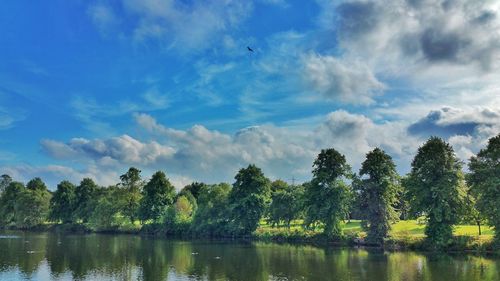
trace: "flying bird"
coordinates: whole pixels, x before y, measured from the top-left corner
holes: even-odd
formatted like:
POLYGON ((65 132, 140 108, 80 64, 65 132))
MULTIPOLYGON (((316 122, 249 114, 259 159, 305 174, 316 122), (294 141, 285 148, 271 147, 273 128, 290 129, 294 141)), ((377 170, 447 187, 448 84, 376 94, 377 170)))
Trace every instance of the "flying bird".
POLYGON ((254 52, 254 50, 248 46, 247 47, 248 51, 250 52, 254 52))

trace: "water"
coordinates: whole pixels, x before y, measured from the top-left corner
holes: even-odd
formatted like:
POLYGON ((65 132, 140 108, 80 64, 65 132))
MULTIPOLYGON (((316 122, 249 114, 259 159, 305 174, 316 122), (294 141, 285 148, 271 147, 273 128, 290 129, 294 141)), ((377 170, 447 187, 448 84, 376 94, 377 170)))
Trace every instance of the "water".
POLYGON ((380 251, 370 251, 359 249, 342 249, 322 248, 311 246, 282 244, 194 241, 190 242, 125 235, 63 235, 43 233, 0 232, 0 280, 208 280, 315 280, 392 280, 396 281, 435 280, 469 281, 480 280, 500 280, 500 258, 465 255, 451 256, 447 255, 435 256, 412 252, 385 253, 380 251))

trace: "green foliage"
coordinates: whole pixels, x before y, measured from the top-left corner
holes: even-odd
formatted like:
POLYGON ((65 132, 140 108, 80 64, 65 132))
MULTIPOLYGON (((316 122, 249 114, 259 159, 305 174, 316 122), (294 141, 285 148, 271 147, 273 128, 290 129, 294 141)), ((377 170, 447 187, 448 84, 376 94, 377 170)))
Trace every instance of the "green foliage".
POLYGON ((76 186, 68 181, 62 181, 57 187, 50 202, 50 216, 49 216, 52 221, 61 221, 64 223, 72 223, 74 222, 76 206, 76 186))
POLYGON ((198 200, 201 191, 206 185, 206 184, 199 182, 194 182, 190 184, 185 186, 180 192, 180 194, 184 194, 188 192, 197 200, 198 200))
POLYGON ((16 211, 15 206, 21 194, 25 191, 25 187, 22 183, 18 182, 11 182, 5 189, 0 198, 0 225, 7 225, 14 222, 16 211))
POLYGON ((122 199, 120 208, 123 215, 129 218, 132 223, 137 219, 140 203, 142 196, 141 192, 144 185, 144 183, 140 175, 141 171, 135 167, 131 167, 126 173, 120 176, 121 181, 120 186, 126 191, 119 194, 122 199))
POLYGON ((36 178, 27 183, 27 188, 21 191, 16 199, 14 210, 15 215, 14 218, 16 226, 20 228, 30 228, 42 224, 47 220, 49 213, 49 208, 51 196, 41 178, 36 178))
POLYGON ((75 218, 80 219, 85 223, 88 222, 92 215, 94 208, 94 203, 96 194, 98 187, 91 178, 84 178, 81 182, 79 186, 77 186, 75 191, 76 199, 76 203, 75 218))
POLYGON ((190 228, 190 226, 194 213, 194 208, 190 200, 185 196, 178 196, 174 204, 168 208, 165 222, 167 229, 167 233, 180 234, 187 234, 190 228))
POLYGON ((143 196, 140 203, 139 212, 139 218, 143 221, 152 220, 157 223, 161 221, 162 218, 170 205, 173 204, 175 196, 175 190, 164 173, 159 171, 153 175, 151 179, 144 187, 142 194, 143 196))
POLYGON ((359 194, 361 209, 364 210, 365 220, 363 225, 367 233, 367 241, 371 243, 382 244, 385 237, 387 237, 392 223, 398 218, 398 214, 395 208, 398 202, 399 184, 395 165, 392 160, 392 158, 379 148, 376 148, 367 154, 359 173, 361 180, 355 185, 359 194))
POLYGON ((313 164, 313 180, 307 186, 305 193, 306 217, 305 225, 310 226, 320 222, 324 224, 324 233, 329 237, 338 237, 342 236, 341 221, 347 217, 353 198, 352 190, 344 180, 352 178, 351 168, 347 163, 344 155, 332 148, 330 149, 322 150, 313 164))
POLYGON ((271 184, 272 193, 271 198, 271 203, 268 210, 268 220, 273 226, 276 225, 285 224, 289 229, 292 220, 298 219, 302 212, 303 208, 304 187, 301 185, 296 185, 288 186, 285 182, 277 180, 271 184))
POLYGON ((192 229, 195 233, 203 235, 224 235, 229 221, 229 213, 228 200, 231 189, 231 185, 224 183, 213 185, 205 185, 200 191, 197 203, 198 203, 198 208, 194 216, 191 226, 192 229))
POLYGON ((121 210, 121 206, 123 206, 123 190, 115 186, 111 186, 107 188, 99 188, 97 191, 92 204, 95 207, 88 221, 95 227, 100 230, 108 230, 115 227, 118 227, 120 223, 118 218, 121 210))
POLYGON ((247 168, 241 169, 235 177, 235 182, 229 196, 229 202, 231 209, 231 231, 236 234, 247 235, 251 234, 258 227, 258 223, 265 211, 269 200, 270 192, 270 182, 264 175, 260 168, 254 165, 249 165, 247 168))
POLYGON ((453 224, 458 222, 463 211, 464 199, 466 192, 464 178, 461 169, 462 167, 460 162, 455 155, 452 147, 441 139, 436 137, 431 137, 423 146, 419 148, 417 154, 412 162, 412 168, 408 178, 405 182, 411 206, 414 212, 425 214, 428 218, 425 232, 431 245, 437 248, 441 248, 449 245, 452 241, 453 224))
POLYGON ((471 158, 469 166, 470 174, 468 177, 468 182, 471 188, 472 193, 476 199, 476 204, 478 209, 488 220, 490 225, 494 226, 496 231, 495 238, 498 245, 500 245, 500 134, 495 137, 489 139, 487 147, 483 149, 475 156, 471 158))
POLYGON ((12 179, 9 175, 5 174, 4 173, 1 177, 0 175, 0 195, 1 195, 13 180, 12 179))

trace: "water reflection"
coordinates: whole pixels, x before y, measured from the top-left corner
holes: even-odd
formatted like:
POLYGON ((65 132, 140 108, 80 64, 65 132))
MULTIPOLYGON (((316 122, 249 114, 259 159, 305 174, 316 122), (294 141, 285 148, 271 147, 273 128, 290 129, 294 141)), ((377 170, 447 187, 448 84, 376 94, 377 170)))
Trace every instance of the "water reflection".
POLYGON ((0 240, 0 280, 20 280, 24 279, 43 280, 395 280, 452 280, 456 281, 483 280, 500 280, 500 259, 462 255, 458 256, 432 256, 411 252, 386 253, 379 251, 321 248, 310 246, 268 244, 264 243, 195 242, 177 241, 125 235, 73 235, 18 233, 3 233, 0 240))

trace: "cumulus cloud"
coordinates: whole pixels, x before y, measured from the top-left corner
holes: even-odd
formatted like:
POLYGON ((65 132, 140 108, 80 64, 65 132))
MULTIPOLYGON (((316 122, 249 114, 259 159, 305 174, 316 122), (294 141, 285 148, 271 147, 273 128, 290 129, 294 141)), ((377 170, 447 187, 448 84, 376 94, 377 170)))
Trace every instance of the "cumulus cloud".
POLYGON ((347 62, 332 56, 308 55, 304 62, 305 68, 305 79, 310 87, 321 94, 326 98, 338 100, 348 103, 359 104, 368 104, 373 103, 372 97, 384 89, 384 84, 377 80, 377 79, 368 67, 362 63, 358 61, 347 62))
POLYGON ((431 111, 427 116, 412 124, 408 128, 408 130, 411 134, 425 136, 435 135, 447 138, 457 135, 469 136, 480 131, 494 131, 494 129, 500 129, 500 110, 495 109, 483 108, 461 109, 449 107, 445 107, 438 110, 431 111))
POLYGON ((163 159, 170 158, 174 151, 171 147, 162 145, 154 141, 148 142, 142 142, 128 135, 124 135, 103 140, 98 139, 90 140, 83 138, 73 138, 67 143, 63 143, 52 140, 43 140, 41 143, 43 151, 53 158, 60 159, 70 159, 76 156, 82 156, 91 159, 101 161, 108 164, 113 160, 119 163, 134 165, 147 165, 151 163, 159 162, 163 159))
POLYGON ((42 178, 47 184, 49 189, 54 190, 59 182, 63 180, 68 180, 77 184, 84 178, 92 178, 98 183, 104 186, 116 184, 119 176, 114 170, 104 169, 91 165, 81 171, 67 166, 59 165, 36 166, 25 164, 20 165, 8 166, 1 167, 2 172, 8 174, 17 181, 25 182, 25 183, 33 178, 38 177, 42 178))
POLYGON ((65 143, 49 140, 42 141, 42 146, 45 153, 55 159, 71 159, 84 162, 89 161, 95 165, 106 169, 117 168, 123 170, 128 165, 135 165, 148 170, 162 169, 170 173, 173 177, 191 179, 208 182, 231 181, 238 170, 252 162, 262 168, 269 177, 287 179, 294 178, 305 180, 310 178, 311 164, 321 149, 333 147, 345 154, 351 164, 357 169, 367 151, 377 146, 386 150, 400 163, 409 162, 408 157, 418 145, 417 138, 410 138, 401 124, 378 124, 363 115, 353 114, 340 110, 331 113, 312 129, 302 130, 293 127, 279 126, 268 124, 243 128, 232 134, 226 134, 197 125, 185 130, 177 130, 160 125, 152 116, 145 114, 135 114, 136 124, 151 135, 154 141, 141 141, 127 135, 106 139, 89 140, 81 138, 75 138, 65 143), (400 142, 404 137, 406 142, 400 142))
MULTIPOLYGON (((334 30, 338 37, 339 43, 347 54, 355 56, 361 56, 365 59, 374 63, 378 70, 392 71, 394 73, 413 73, 428 70, 430 65, 440 65, 465 69, 470 72, 492 71, 498 68, 498 60, 500 56, 500 22, 497 16, 500 6, 492 1, 482 1, 466 0, 450 1, 446 0, 436 1, 391 0, 387 2, 373 1, 344 1, 338 5, 328 1, 320 1, 324 9, 321 22, 326 28, 334 30)), ((432 72, 446 76, 450 73, 432 72)))

